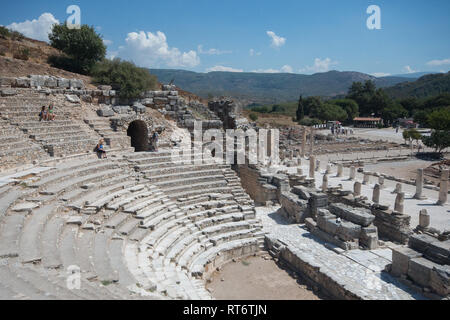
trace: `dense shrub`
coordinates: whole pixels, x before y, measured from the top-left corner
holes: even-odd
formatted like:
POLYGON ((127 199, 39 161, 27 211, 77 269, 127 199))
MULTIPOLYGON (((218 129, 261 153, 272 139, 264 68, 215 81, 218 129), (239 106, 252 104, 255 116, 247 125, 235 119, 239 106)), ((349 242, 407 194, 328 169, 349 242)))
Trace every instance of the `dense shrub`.
POLYGON ((30 54, 30 50, 27 48, 23 48, 13 54, 13 58, 22 60, 26 61, 29 60, 30 54))
POLYGON ((147 69, 137 67, 136 65, 131 62, 123 61, 118 58, 111 60, 106 59, 96 64, 92 70, 92 76, 96 84, 111 85, 114 89, 119 91, 119 96, 122 98, 136 98, 140 96, 142 92, 154 89, 157 87, 157 80, 156 76, 150 74, 147 69))
POLYGON ((310 126, 322 124, 322 121, 318 119, 314 118, 305 118, 299 121, 300 126, 301 125, 306 126, 310 126))
POLYGON ((258 119, 258 115, 255 113, 250 113, 250 114, 249 116, 252 121, 257 121, 258 119))

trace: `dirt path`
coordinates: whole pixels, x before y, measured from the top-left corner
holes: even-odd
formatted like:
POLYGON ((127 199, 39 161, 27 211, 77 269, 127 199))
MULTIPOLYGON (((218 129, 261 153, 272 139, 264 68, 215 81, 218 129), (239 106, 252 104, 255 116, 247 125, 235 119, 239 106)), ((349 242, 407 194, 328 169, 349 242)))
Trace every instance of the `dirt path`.
POLYGON ((321 300, 313 292, 307 289, 306 285, 302 284, 300 280, 295 279, 282 269, 271 259, 263 259, 269 255, 246 258, 242 261, 232 262, 224 266, 220 272, 216 272, 212 278, 212 282, 206 286, 217 300, 321 300))

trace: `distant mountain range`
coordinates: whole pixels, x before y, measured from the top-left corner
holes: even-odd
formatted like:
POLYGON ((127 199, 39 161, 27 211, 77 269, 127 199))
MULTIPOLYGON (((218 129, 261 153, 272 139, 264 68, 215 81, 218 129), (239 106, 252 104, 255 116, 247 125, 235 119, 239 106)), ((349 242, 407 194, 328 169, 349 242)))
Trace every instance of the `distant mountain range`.
POLYGON ((150 69, 151 73, 157 76, 160 82, 167 83, 173 80, 175 85, 185 90, 205 98, 209 96, 228 96, 251 103, 269 104, 297 100, 300 94, 307 96, 318 96, 329 97, 345 95, 353 82, 358 81, 373 80, 378 87, 383 88, 392 86, 405 81, 414 81, 415 77, 409 78, 394 76, 382 77, 378 78, 367 74, 356 72, 346 72, 332 71, 310 75, 283 73, 247 73, 225 72, 198 73, 184 70, 162 69, 150 69))
POLYGON ((407 73, 403 74, 393 75, 395 77, 410 78, 417 79, 423 76, 431 74, 438 74, 438 72, 416 72, 414 73, 407 73))
POLYGON ((385 89, 386 93, 391 97, 400 99, 409 97, 424 98, 435 96, 444 93, 450 93, 450 72, 446 73, 430 74, 424 76, 413 82, 408 82, 400 83, 392 87, 385 89))

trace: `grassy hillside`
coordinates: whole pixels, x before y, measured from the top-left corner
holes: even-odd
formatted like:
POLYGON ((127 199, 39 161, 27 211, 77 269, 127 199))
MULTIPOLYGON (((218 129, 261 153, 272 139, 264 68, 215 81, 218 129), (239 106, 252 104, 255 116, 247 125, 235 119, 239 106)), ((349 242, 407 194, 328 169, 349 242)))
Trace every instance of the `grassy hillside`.
POLYGON ((323 96, 328 97, 346 94, 349 88, 354 81, 358 81, 373 80, 378 87, 388 87, 404 81, 413 80, 399 77, 392 77, 376 78, 366 74, 355 72, 343 72, 333 71, 311 75, 290 74, 282 73, 273 74, 251 73, 215 72, 205 73, 199 73, 181 70, 157 69, 151 69, 150 72, 158 77, 161 82, 169 82, 174 80, 174 84, 196 94, 205 98, 209 96, 228 96, 261 104, 270 104, 288 101, 293 101, 297 100, 300 94, 307 96, 323 96))
POLYGON ((401 99, 412 97, 419 98, 426 98, 438 95, 444 93, 450 92, 450 72, 442 74, 433 74, 424 76, 420 78, 416 81, 412 82, 401 83, 389 88, 385 89, 386 93, 392 98, 401 99))

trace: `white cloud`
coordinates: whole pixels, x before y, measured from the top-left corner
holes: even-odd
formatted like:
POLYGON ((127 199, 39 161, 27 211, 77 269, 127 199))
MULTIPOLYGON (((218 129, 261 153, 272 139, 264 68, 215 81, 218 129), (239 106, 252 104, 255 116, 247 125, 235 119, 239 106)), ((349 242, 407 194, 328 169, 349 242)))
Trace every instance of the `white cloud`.
POLYGON ((405 66, 403 69, 404 73, 414 73, 418 71, 412 69, 409 65, 405 66))
POLYGON ((111 40, 103 39, 103 43, 107 46, 113 44, 113 41, 111 40))
POLYGON ((253 73, 280 73, 280 71, 276 69, 255 69, 257 70, 252 70, 253 73))
POLYGON ((288 65, 284 65, 281 69, 282 72, 287 73, 293 73, 293 69, 292 67, 288 65))
POLYGON ((126 40, 126 45, 123 47, 119 47, 121 55, 131 59, 137 64, 144 67, 158 67, 162 66, 175 67, 194 67, 200 64, 200 59, 195 51, 182 52, 177 48, 170 48, 167 42, 167 39, 164 33, 159 31, 155 33, 140 31, 139 33, 133 32, 128 34, 126 40))
POLYGON ((450 64, 450 57, 449 59, 437 60, 433 60, 426 63, 427 65, 432 66, 437 66, 446 65, 450 64))
POLYGON ((249 55, 252 56, 259 56, 263 53, 255 51, 254 49, 250 49, 249 51, 249 55))
POLYGON ((281 69, 271 69, 273 68, 266 69, 262 69, 252 70, 252 72, 257 73, 293 73, 293 69, 292 67, 288 65, 284 65, 281 69))
POLYGON ((336 65, 339 63, 334 61, 333 61, 329 58, 322 59, 318 58, 314 58, 314 65, 310 66, 306 66, 305 68, 299 70, 299 72, 304 73, 302 72, 310 73, 314 73, 325 72, 329 71, 331 67, 336 65))
POLYGON ((197 51, 199 54, 212 55, 216 55, 229 54, 233 52, 231 51, 222 51, 218 49, 212 48, 207 50, 203 50, 203 45, 198 45, 198 47, 197 51))
POLYGON ((271 46, 275 48, 278 48, 282 46, 286 43, 286 38, 277 35, 272 31, 266 31, 267 35, 271 38, 271 46))
POLYGON ((221 66, 216 66, 206 69, 206 72, 222 71, 223 72, 243 72, 243 69, 236 69, 231 67, 221 66))
POLYGON ((380 73, 375 73, 371 74, 372 76, 377 77, 386 77, 392 75, 389 73, 378 72, 380 73))
POLYGON ((7 28, 20 32, 27 37, 38 40, 45 41, 49 41, 48 35, 51 31, 54 24, 59 24, 59 21, 50 13, 43 13, 38 19, 28 20, 23 22, 15 23, 15 22, 7 26, 7 28))

